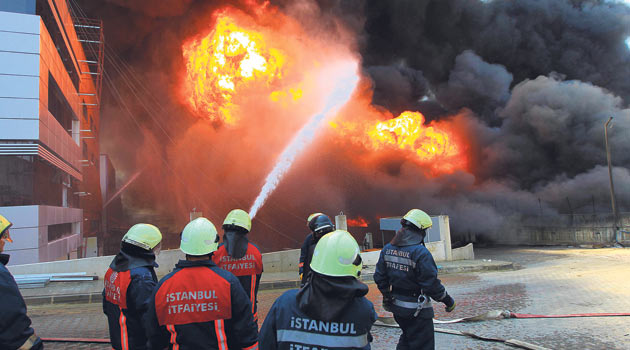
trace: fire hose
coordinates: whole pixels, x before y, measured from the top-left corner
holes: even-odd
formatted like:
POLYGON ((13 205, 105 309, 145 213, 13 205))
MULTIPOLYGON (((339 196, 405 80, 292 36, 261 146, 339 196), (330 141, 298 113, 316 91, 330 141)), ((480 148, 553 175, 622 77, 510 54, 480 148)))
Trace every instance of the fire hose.
MULTIPOLYGON (((511 319, 563 318, 586 317, 619 317, 630 316, 630 313, 595 313, 573 314, 545 315, 516 313, 506 310, 492 310, 482 314, 474 316, 449 320, 439 320, 433 319, 433 324, 446 324, 474 322, 490 320, 511 319)), ((516 347, 533 350, 548 350, 548 348, 514 339, 505 339, 479 335, 471 332, 440 328, 434 328, 435 332, 471 337, 478 340, 499 342, 516 347)), ((384 327, 399 327, 393 317, 379 316, 374 325, 384 327)))

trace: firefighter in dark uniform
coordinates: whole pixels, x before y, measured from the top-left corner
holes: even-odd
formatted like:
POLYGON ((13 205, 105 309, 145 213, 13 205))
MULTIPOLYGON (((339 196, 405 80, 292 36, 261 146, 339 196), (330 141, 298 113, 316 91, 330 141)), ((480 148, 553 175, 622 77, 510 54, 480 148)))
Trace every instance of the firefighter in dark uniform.
POLYGON ((212 256, 212 260, 221 268, 230 272, 236 276, 240 282, 248 296, 252 304, 252 311, 255 323, 258 321, 257 306, 257 296, 259 285, 263 270, 262 255, 258 247, 248 240, 247 235, 251 229, 251 220, 248 213, 240 209, 234 209, 226 217, 222 227, 224 231, 223 242, 212 256))
POLYGON ((393 240, 383 248, 376 266, 374 279, 383 296, 383 307, 394 314, 394 318, 403 331, 396 349, 402 350, 411 349, 435 349, 433 319, 434 313, 430 299, 445 303, 447 312, 451 312, 455 307, 455 302, 437 277, 437 267, 431 254, 425 246, 424 241, 426 230, 433 225, 429 215, 418 209, 412 209, 401 220, 402 227, 397 232, 393 240))
POLYGON ((111 347, 116 350, 147 349, 147 339, 143 325, 143 317, 148 308, 149 300, 157 283, 157 277, 154 270, 156 257, 154 250, 159 250, 159 245, 162 239, 162 235, 158 228, 152 225, 140 223, 132 226, 122 239, 120 252, 114 258, 104 277, 103 310, 108 319, 111 347))
POLYGON ((358 280, 362 267, 359 245, 347 231, 337 230, 322 237, 316 245, 310 265, 311 269, 306 285, 302 288, 287 291, 275 301, 265 319, 260 332, 260 350, 292 350, 307 349, 312 350, 331 349, 370 349, 371 336, 370 330, 377 317, 372 303, 365 298, 370 288, 358 280))
POLYGON ((306 282, 310 271, 310 264, 314 249, 317 243, 322 236, 334 230, 334 226, 331 220, 328 216, 321 213, 314 213, 309 216, 307 220, 307 225, 311 232, 306 238, 301 248, 299 264, 299 273, 302 287, 306 282))
POLYGON ((24 350, 30 349, 35 350, 43 349, 43 344, 40 338, 36 336, 31 324, 31 320, 27 315, 27 310, 25 302, 12 275, 5 266, 9 262, 9 254, 2 254, 6 242, 13 243, 9 233, 9 228, 13 225, 4 216, 0 215, 0 349, 13 350, 19 349, 24 350))
POLYGON ((220 268, 211 260, 211 256, 218 248, 219 237, 215 227, 208 219, 201 217, 190 222, 184 229, 181 236, 180 250, 186 254, 186 260, 180 260, 176 265, 174 271, 161 279, 153 293, 145 320, 150 349, 160 350, 167 348, 174 350, 219 350, 238 349, 251 350, 258 349, 258 329, 253 319, 251 303, 237 278, 232 274, 220 268))

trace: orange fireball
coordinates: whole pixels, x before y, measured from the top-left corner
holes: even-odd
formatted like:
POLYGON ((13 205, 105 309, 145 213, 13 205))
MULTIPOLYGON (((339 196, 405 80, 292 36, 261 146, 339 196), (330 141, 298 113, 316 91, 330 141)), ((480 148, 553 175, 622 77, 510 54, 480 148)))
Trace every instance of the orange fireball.
POLYGON ((350 227, 368 227, 368 221, 360 216, 355 219, 347 219, 347 226, 350 227))
POLYGON ((208 33, 191 40, 183 45, 183 54, 186 65, 186 72, 184 86, 189 105, 194 112, 213 121, 219 120, 228 125, 234 125, 237 121, 235 116, 233 98, 246 84, 255 83, 268 85, 278 79, 282 78, 285 55, 278 49, 267 47, 263 35, 259 32, 237 25, 235 19, 222 12, 217 18, 215 27, 208 33))
POLYGON ((425 117, 419 112, 405 111, 397 117, 383 121, 367 123, 367 127, 364 123, 342 122, 331 122, 330 125, 340 133, 349 136, 349 140, 362 143, 366 147, 374 151, 393 150, 408 152, 414 161, 428 168, 433 175, 452 173, 457 170, 466 168, 467 164, 463 148, 456 134, 449 129, 446 123, 435 122, 425 125, 425 117))

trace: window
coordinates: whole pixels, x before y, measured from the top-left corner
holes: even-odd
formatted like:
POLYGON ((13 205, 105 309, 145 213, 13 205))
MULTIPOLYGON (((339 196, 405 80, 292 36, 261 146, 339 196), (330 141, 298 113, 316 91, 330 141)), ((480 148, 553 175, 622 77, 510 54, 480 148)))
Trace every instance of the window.
POLYGON ((49 242, 63 238, 69 236, 73 234, 72 225, 72 223, 66 223, 62 224, 50 225, 48 227, 48 242, 49 242))
POLYGON ((48 0, 36 0, 36 14, 40 16, 57 49, 66 70, 67 71, 74 86, 77 91, 79 90, 80 77, 73 63, 73 57, 63 38, 64 34, 62 34, 63 28, 60 28, 53 14, 53 11, 57 12, 56 7, 55 9, 51 8, 48 0))
POLYGON ((0 156, 0 206, 9 206, 32 205, 34 201, 33 194, 34 165, 32 156, 0 156))
POLYGON ((55 118, 68 133, 72 138, 73 121, 78 120, 71 107, 59 86, 51 74, 49 72, 48 97, 48 109, 55 118))

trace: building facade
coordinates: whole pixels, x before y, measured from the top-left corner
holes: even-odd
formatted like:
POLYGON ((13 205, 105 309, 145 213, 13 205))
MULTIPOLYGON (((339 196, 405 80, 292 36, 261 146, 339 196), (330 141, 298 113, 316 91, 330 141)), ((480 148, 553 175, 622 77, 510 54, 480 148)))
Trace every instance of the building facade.
POLYGON ((80 257, 84 239, 100 232, 101 198, 99 179, 99 155, 98 140, 100 93, 102 66, 102 34, 99 22, 90 21, 73 16, 66 0, 17 0, 0 2, 0 213, 14 223, 12 230, 13 243, 4 247, 11 255, 11 264, 31 263, 80 257))

